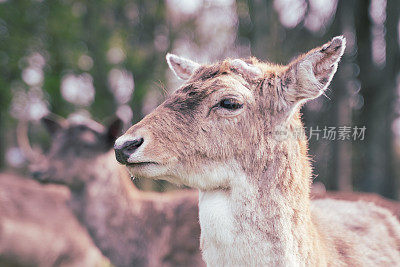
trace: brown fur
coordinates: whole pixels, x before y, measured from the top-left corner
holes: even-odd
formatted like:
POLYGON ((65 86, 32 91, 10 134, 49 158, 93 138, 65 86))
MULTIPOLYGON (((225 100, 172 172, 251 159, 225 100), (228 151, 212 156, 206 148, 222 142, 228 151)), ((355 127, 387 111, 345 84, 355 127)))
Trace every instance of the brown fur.
POLYGON ((34 181, 12 174, 0 174, 0 266, 100 266, 108 263, 94 244, 87 232, 78 222, 66 204, 70 196, 68 190, 59 186, 43 186, 34 181))
POLYGON ((198 243, 200 231, 198 222, 197 191, 190 191, 166 193, 148 193, 140 191, 134 186, 126 172, 115 160, 113 151, 108 151, 110 144, 107 132, 116 132, 111 126, 108 131, 102 126, 91 120, 85 119, 77 124, 69 120, 63 121, 63 125, 54 135, 54 141, 48 154, 42 161, 32 165, 31 168, 40 172, 38 179, 43 182, 58 183, 68 185, 72 193, 71 205, 80 222, 85 226, 97 246, 110 261, 117 266, 203 266, 198 243), (93 139, 94 143, 86 143, 87 139, 93 139))
POLYGON ((396 201, 390 200, 373 193, 353 192, 328 191, 322 190, 314 190, 313 186, 311 193, 311 199, 322 199, 326 198, 333 199, 351 201, 360 201, 371 202, 378 206, 382 207, 391 211, 393 215, 395 215, 400 221, 400 203, 396 201))

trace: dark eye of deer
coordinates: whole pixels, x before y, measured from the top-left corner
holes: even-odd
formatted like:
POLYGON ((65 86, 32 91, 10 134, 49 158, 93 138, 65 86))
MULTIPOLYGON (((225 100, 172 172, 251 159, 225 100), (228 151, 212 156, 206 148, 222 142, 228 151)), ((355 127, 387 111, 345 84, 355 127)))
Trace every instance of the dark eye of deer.
POLYGON ((231 110, 236 110, 242 108, 243 104, 238 101, 234 99, 223 99, 219 104, 220 107, 231 110))

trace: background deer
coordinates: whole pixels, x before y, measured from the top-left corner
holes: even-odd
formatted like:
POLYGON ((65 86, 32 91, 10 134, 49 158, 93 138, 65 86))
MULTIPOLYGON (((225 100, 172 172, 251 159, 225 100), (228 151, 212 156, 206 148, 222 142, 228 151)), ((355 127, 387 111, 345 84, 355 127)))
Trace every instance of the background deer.
POLYGON ((121 120, 116 120, 107 127, 87 118, 77 117, 68 120, 45 117, 43 121, 53 136, 53 142, 49 153, 39 162, 31 166, 35 178, 43 182, 66 184, 71 190, 72 194, 71 207, 83 225, 87 228, 95 243, 106 256, 117 266, 203 266, 199 246, 200 227, 198 221, 198 195, 196 191, 188 190, 181 192, 161 193, 143 192, 136 189, 130 180, 125 169, 117 164, 113 151, 109 151, 113 145, 116 135, 120 133, 121 120))
POLYGON ((34 181, 13 174, 3 173, 0 177, 0 266, 106 266, 109 262, 93 243, 85 228, 82 227, 66 204, 70 196, 69 191, 65 188, 58 186, 44 186, 34 181))
POLYGON ((400 224, 390 212, 371 203, 330 200, 310 200, 311 166, 307 150, 307 141, 304 135, 283 140, 276 138, 275 132, 284 129, 293 137, 295 131, 303 130, 299 111, 302 104, 323 94, 332 79, 345 48, 345 39, 336 36, 332 41, 299 57, 286 66, 263 63, 253 58, 247 60, 229 59, 210 65, 201 65, 173 55, 167 55, 167 60, 174 73, 186 82, 153 112, 131 128, 117 140, 114 147, 118 161, 126 165, 133 176, 155 179, 162 179, 200 189, 199 212, 201 230, 201 247, 204 261, 210 266, 358 266, 397 265, 400 261, 400 224))
POLYGON ((396 216, 399 221, 400 217, 400 202, 384 198, 379 195, 374 193, 356 192, 332 191, 326 191, 325 186, 321 183, 313 183, 311 189, 311 199, 322 199, 326 198, 333 199, 351 201, 358 201, 371 202, 378 206, 382 207, 389 210, 396 216))

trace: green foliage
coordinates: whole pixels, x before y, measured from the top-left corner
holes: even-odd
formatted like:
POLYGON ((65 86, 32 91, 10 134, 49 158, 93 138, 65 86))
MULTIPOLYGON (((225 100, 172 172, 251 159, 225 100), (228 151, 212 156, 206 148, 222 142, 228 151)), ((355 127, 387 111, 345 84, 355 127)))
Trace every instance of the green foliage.
MULTIPOLYGON (((66 116, 79 108, 63 99, 60 90, 61 81, 64 74, 70 72, 78 74, 87 71, 93 78, 93 83, 96 90, 95 101, 88 109, 94 117, 101 120, 115 113, 117 105, 109 88, 107 74, 112 67, 123 68, 133 73, 135 84, 134 96, 130 104, 134 110, 134 119, 138 120, 141 116, 142 101, 146 90, 154 81, 164 81, 164 72, 155 72, 160 64, 164 64, 164 51, 158 51, 154 46, 155 35, 160 26, 165 25, 166 15, 166 9, 163 1, 78 1, 74 0, 52 1, 23 1, 0 2, 0 109, 1 141, 5 142, 6 129, 14 128, 16 122, 10 117, 9 112, 12 94, 15 90, 28 89, 22 81, 22 70, 28 65, 26 57, 33 52, 39 52, 46 60, 42 88, 50 105, 49 110, 62 116, 66 116), (110 63, 107 59, 107 52, 116 45, 124 50, 126 57, 122 62, 116 64, 110 63), (79 60, 82 55, 92 58, 92 67, 86 71, 79 66, 79 60), (15 83, 22 84, 24 88, 15 88, 15 83)), ((0 148, 3 156, 5 143, 1 143, 0 148)))

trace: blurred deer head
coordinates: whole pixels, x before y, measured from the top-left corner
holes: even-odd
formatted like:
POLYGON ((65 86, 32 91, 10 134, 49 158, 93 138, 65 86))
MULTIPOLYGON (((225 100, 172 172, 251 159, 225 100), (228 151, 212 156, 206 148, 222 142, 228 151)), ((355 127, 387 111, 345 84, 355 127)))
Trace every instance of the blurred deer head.
POLYGON ((68 185, 70 187, 78 187, 82 185, 82 174, 87 168, 91 168, 91 164, 95 158, 111 149, 116 138, 120 133, 122 126, 122 121, 117 118, 112 121, 105 127, 97 122, 82 116, 76 116, 69 119, 64 119, 54 115, 50 115, 43 118, 42 122, 51 135, 52 143, 49 152, 43 157, 36 162, 31 163, 30 169, 34 178, 42 182, 48 182, 68 185))

